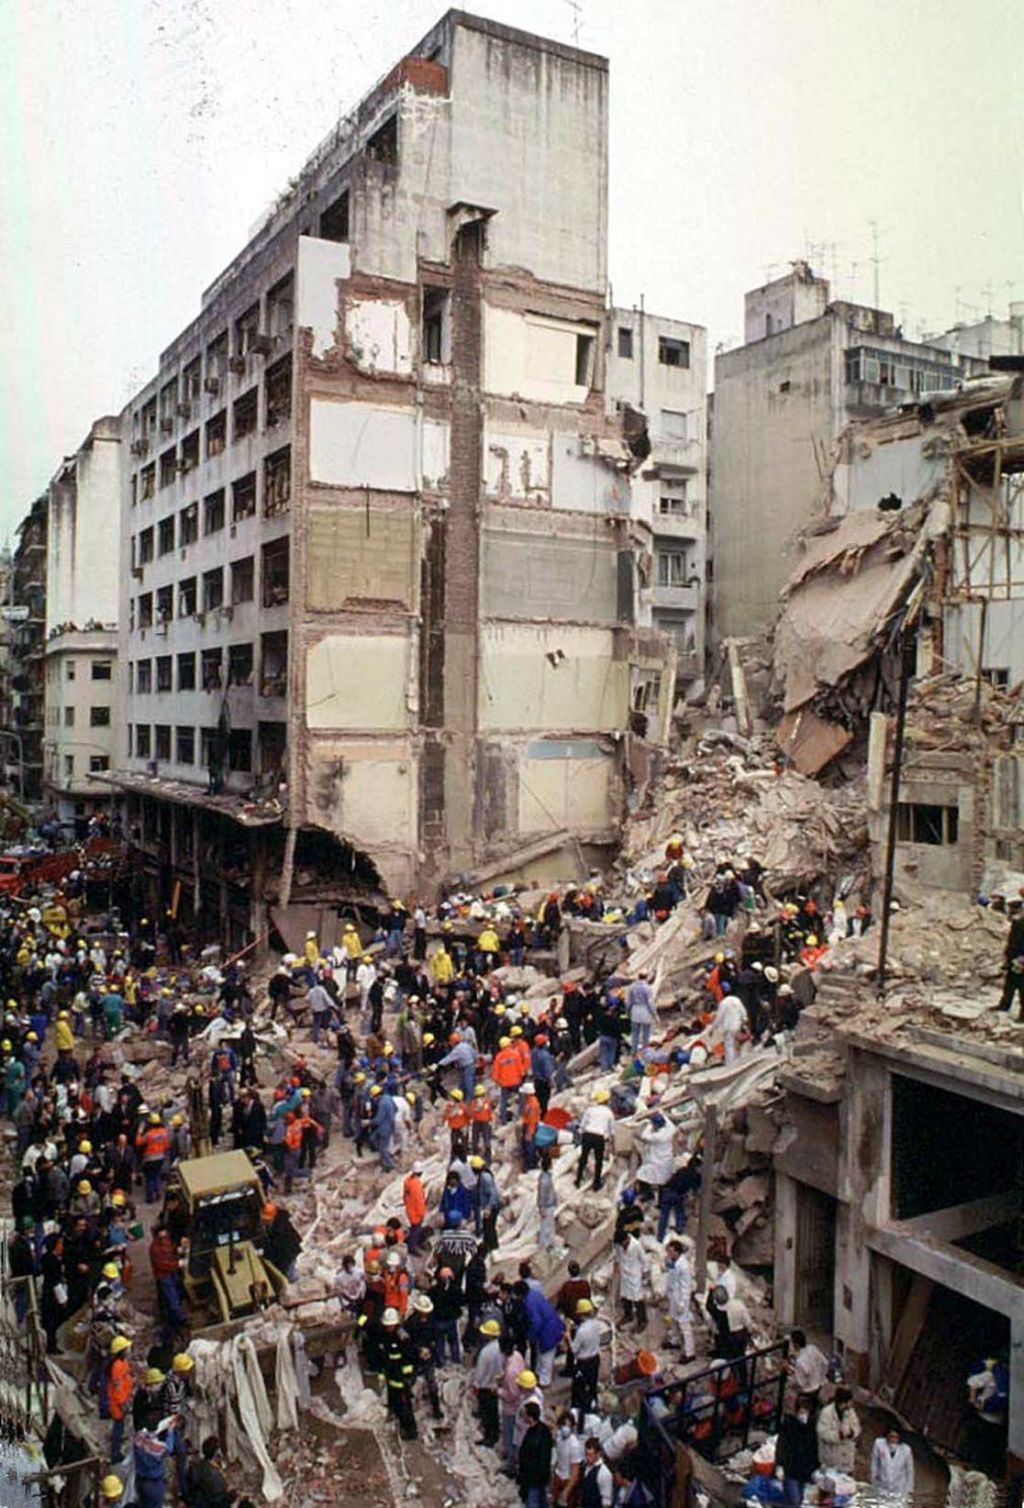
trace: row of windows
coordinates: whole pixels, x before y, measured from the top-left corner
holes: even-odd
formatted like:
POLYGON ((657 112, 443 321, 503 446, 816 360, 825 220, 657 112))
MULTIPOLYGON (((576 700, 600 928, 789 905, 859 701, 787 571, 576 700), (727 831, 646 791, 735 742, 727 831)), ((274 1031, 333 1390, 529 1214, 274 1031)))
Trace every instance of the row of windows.
POLYGON ((954 368, 931 361, 868 347, 848 349, 845 355, 845 377, 847 383, 865 383, 892 387, 908 393, 919 394, 926 391, 952 388, 958 380, 958 374, 954 368))
MULTIPOLYGON (((263 516, 271 516, 286 511, 290 503, 291 481, 291 446, 285 446, 263 458, 263 516)), ((153 558, 154 542, 159 555, 175 549, 175 515, 171 513, 157 523, 155 540, 153 526, 140 531, 138 549, 134 563, 142 566, 153 558)), ((254 515, 257 510, 257 472, 251 471, 231 483, 232 523, 254 515)), ((226 512, 226 489, 220 488, 203 498, 203 534, 209 535, 224 527, 226 512)), ((199 502, 194 502, 178 512, 178 544, 183 547, 199 538, 199 502)), ((151 498, 155 492, 155 462, 132 478, 132 503, 151 498)))
MULTIPOLYGON (((89 725, 94 728, 110 726, 111 718, 109 706, 95 705, 89 708, 89 725)), ((63 727, 72 729, 75 725, 76 709, 73 705, 63 707, 63 727)), ((48 705, 46 711, 46 722, 51 725, 60 723, 60 709, 56 706, 48 705)))
MULTIPOLYGON (((658 340, 658 364, 686 369, 690 368, 690 343, 684 340, 659 335, 658 340)), ((620 359, 633 360, 634 352, 634 329, 629 326, 619 326, 617 330, 617 354, 620 359)))
MULTIPOLYGON (((161 724, 129 724, 127 728, 127 752, 130 757, 168 762, 172 760, 179 765, 192 766, 197 762, 197 730, 193 726, 161 724)), ((230 771, 248 773, 253 769, 253 734, 248 729, 232 729, 227 736, 227 766, 230 771)), ((208 768, 212 762, 221 735, 218 727, 204 727, 198 730, 198 762, 201 767, 208 768)))
MULTIPOLYGON (((215 395, 221 391, 229 371, 244 373, 249 356, 271 354, 275 341, 291 337, 294 312, 294 277, 290 272, 269 290, 264 300, 258 299, 243 311, 229 328, 225 328, 209 341, 202 356, 198 355, 161 387, 159 394, 154 396, 133 415, 133 443, 145 445, 159 432, 171 434, 179 420, 188 420, 198 407, 202 391, 215 395)), ((268 375, 282 365, 290 366, 290 356, 267 371, 268 375)))
MULTIPOLYGON (((109 659, 91 660, 90 665, 91 680, 96 681, 111 681, 113 673, 113 661, 109 659)), ((65 663, 65 679, 69 682, 75 682, 77 675, 77 661, 73 658, 69 658, 65 663)), ((52 683, 56 680, 59 674, 58 661, 50 661, 47 672, 48 680, 52 683)))
MULTIPOLYGON (((96 774, 110 770, 110 756, 93 754, 86 756, 89 773, 96 774)), ((76 756, 72 754, 63 754, 63 773, 65 780, 71 780, 75 778, 76 772, 76 756)))
MULTIPOLYGON (((254 601, 256 589, 256 559, 251 554, 229 564, 228 596, 225 596, 225 567, 217 566, 201 574, 187 577, 177 583, 177 618, 186 618, 201 615, 254 601)), ((290 587, 290 543, 288 535, 264 544, 261 550, 261 603, 266 609, 288 603, 290 587)), ((175 583, 169 583, 155 590, 141 593, 130 604, 130 629, 146 629, 155 625, 167 625, 175 616, 175 583)))
MULTIPOLYGON (((176 688, 180 693, 200 689, 208 692, 222 689, 225 683, 225 662, 223 645, 199 651, 198 659, 195 651, 136 660, 130 664, 128 674, 129 690, 141 694, 172 692, 176 688)), ((265 696, 282 696, 286 689, 288 646, 287 630, 260 635, 260 693, 265 696)), ((226 685, 231 686, 252 685, 254 673, 254 643, 244 642, 227 646, 226 685)))

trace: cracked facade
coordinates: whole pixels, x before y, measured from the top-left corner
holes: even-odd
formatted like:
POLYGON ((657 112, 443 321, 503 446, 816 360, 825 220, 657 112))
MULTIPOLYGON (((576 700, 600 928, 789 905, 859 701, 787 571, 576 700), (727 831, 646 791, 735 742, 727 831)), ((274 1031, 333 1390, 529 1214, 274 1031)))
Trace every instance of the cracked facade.
POLYGON ((156 901, 166 902, 175 878, 195 911, 215 903, 228 931, 261 930, 261 874, 282 868, 275 899, 291 899, 297 833, 318 828, 371 860, 388 889, 430 884, 531 851, 534 878, 595 858, 615 839, 630 781, 631 747, 665 740, 674 694, 675 648, 654 626, 639 570, 651 529, 631 518, 633 477, 645 453, 607 389, 607 72, 605 59, 451 11, 325 140, 247 246, 204 295, 200 316, 163 352, 158 373, 125 410, 124 536, 131 541, 121 606, 126 715, 115 777, 128 793, 129 831, 146 856, 156 901), (225 843, 256 869, 249 895, 203 895, 225 843), (260 822, 289 832, 280 854, 260 822), (248 833, 227 832, 235 816, 249 818, 248 833))

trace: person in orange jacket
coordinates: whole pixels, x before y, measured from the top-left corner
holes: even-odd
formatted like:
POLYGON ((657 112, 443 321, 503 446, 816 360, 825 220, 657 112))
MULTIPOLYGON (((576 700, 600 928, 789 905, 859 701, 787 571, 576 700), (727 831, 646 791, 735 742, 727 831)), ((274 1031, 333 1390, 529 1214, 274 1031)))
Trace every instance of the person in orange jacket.
POLYGON ((409 1308, 411 1284, 409 1274, 405 1269, 400 1254, 394 1250, 387 1255, 384 1266, 384 1306, 394 1308, 403 1320, 409 1308))
POLYGON ((525 1077, 526 1072, 520 1055, 515 1049, 511 1037, 506 1036, 499 1039, 499 1049, 493 1060, 491 1068, 491 1078, 500 1090, 499 1113, 502 1124, 506 1123, 510 1119, 512 1095, 517 1092, 525 1077))
POLYGON ((407 1249, 411 1257, 419 1252, 427 1210, 427 1204, 422 1179, 422 1167, 416 1163, 403 1181, 403 1202, 408 1226, 407 1249))
POLYGON ((140 1155, 145 1185, 145 1196, 148 1203, 155 1203, 161 1198, 164 1168, 171 1144, 171 1135, 158 1113, 153 1112, 149 1115, 147 1127, 136 1135, 136 1147, 140 1155))
POLYGON ((519 1056, 523 1071, 523 1078, 528 1077, 530 1073, 531 1057, 531 1048, 521 1026, 515 1025, 510 1030, 513 1048, 519 1056))
POLYGON ((522 1086, 523 1103, 521 1123, 521 1140, 524 1168, 527 1172, 536 1166, 537 1156, 535 1141, 537 1129, 541 1122, 541 1106, 532 1081, 525 1081, 522 1086))
POLYGON ((491 1158, 492 1130, 494 1115, 494 1106, 484 1084, 476 1084, 474 1095, 470 1108, 471 1132, 471 1150, 473 1154, 481 1155, 489 1162, 491 1158))
POLYGON ((285 1194, 291 1194, 293 1179, 298 1170, 304 1135, 308 1127, 312 1126, 318 1134, 323 1130, 304 1110, 299 1113, 287 1112, 285 1116, 285 1145, 284 1166, 285 1194))
POLYGON ((132 1342, 126 1337, 118 1335, 111 1340, 109 1349, 111 1359, 106 1385, 108 1414, 113 1422, 110 1449, 111 1462, 116 1462, 121 1458, 126 1420, 131 1417, 131 1408, 134 1385, 131 1367, 128 1357, 132 1342))
POLYGON ((462 1089, 456 1088, 449 1091, 449 1100, 444 1109, 444 1121, 450 1131, 451 1153, 452 1158, 465 1156, 467 1150, 466 1143, 466 1130, 470 1122, 470 1115, 462 1089))

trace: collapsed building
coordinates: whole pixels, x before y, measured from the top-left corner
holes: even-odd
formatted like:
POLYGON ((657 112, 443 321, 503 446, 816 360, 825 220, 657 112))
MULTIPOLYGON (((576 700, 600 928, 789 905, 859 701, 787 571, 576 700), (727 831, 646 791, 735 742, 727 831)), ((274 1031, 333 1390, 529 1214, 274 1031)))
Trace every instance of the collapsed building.
POLYGON ((651 523, 631 517, 631 478, 651 449, 643 414, 608 397, 606 367, 608 93, 606 59, 459 12, 450 12, 325 139, 241 253, 205 292, 200 314, 162 353, 158 372, 125 409, 123 532, 131 542, 121 605, 125 729, 115 768, 148 900, 218 922, 231 943, 266 934, 269 907, 288 907, 307 872, 321 901, 340 900, 351 888, 426 889, 455 874, 576 873, 610 852, 635 768, 666 739, 674 697, 674 646, 650 624, 651 523))

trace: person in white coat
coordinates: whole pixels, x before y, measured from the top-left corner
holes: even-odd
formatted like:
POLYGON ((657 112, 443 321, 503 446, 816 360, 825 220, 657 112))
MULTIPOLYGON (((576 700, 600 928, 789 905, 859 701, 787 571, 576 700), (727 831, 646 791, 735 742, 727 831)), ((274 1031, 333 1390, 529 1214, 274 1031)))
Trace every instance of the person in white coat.
POLYGON ((870 1480, 883 1493, 892 1498, 906 1498, 914 1493, 914 1460, 910 1446, 902 1440, 898 1429, 890 1428, 885 1437, 880 1437, 875 1440, 872 1448, 870 1464, 870 1480))
POLYGON ((394 1096, 395 1116, 393 1151, 401 1156, 408 1148, 414 1135, 415 1125, 413 1108, 404 1094, 399 1093, 394 1096))
POLYGON ((735 1063, 738 1054, 737 1049, 738 1037, 747 1027, 747 1017, 745 1009, 738 997, 730 993, 725 995, 718 1007, 712 1025, 712 1031, 716 1040, 722 1040, 724 1047, 724 1061, 727 1066, 735 1063))
POLYGON ((619 1277, 619 1296, 622 1304, 623 1324, 634 1323, 637 1331, 644 1331, 647 1323, 645 1284, 647 1262, 640 1240, 627 1231, 623 1231, 615 1245, 615 1262, 619 1277))
POLYGON ((852 1392, 848 1388, 838 1387, 832 1400, 821 1409, 816 1422, 820 1461, 823 1468, 837 1469, 848 1475, 854 1475, 857 1442, 861 1433, 861 1424, 852 1403, 852 1392))
MULTIPOLYGON (((692 1360, 695 1354, 695 1346, 692 1315, 692 1300, 694 1288, 693 1270, 688 1253, 680 1241, 672 1240, 667 1244, 666 1292, 670 1322, 681 1338, 685 1362, 692 1360)), ((673 1335, 666 1342, 667 1346, 677 1344, 673 1335)))
POLYGON ((674 1145, 677 1129, 660 1111, 656 1111, 639 1135, 641 1162, 636 1175, 637 1182, 659 1190, 671 1178, 675 1169, 674 1145))

